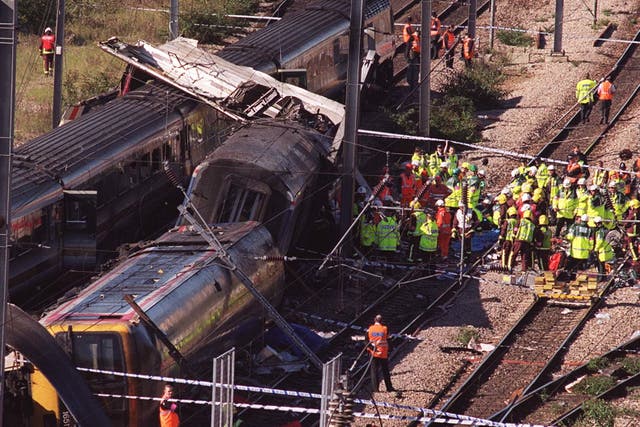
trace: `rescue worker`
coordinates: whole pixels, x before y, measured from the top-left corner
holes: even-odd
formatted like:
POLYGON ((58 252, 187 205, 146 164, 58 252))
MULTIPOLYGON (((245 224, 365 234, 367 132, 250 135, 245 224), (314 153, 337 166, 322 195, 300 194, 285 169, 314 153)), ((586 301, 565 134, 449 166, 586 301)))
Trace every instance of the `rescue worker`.
POLYGON ((549 260, 552 243, 552 232, 550 228, 548 219, 546 215, 541 215, 538 220, 538 226, 535 231, 534 237, 535 253, 536 259, 541 270, 544 271, 548 270, 549 260))
POLYGON ((575 221, 570 227, 565 237, 570 243, 570 252, 567 264, 567 270, 572 271, 576 269, 584 269, 589 258, 590 253, 594 246, 592 230, 587 223, 588 217, 586 214, 576 217, 575 221))
POLYGON ((548 165, 548 170, 549 176, 544 190, 547 197, 549 208, 547 213, 551 224, 556 224, 556 214, 553 208, 553 201, 557 196, 562 187, 562 178, 557 174, 555 165, 548 165))
POLYGON ((602 223, 602 218, 598 216, 593 219, 595 224, 594 235, 594 249, 599 281, 603 281, 606 277, 606 265, 612 261, 615 257, 614 249, 606 238, 606 234, 610 231, 604 227, 602 223))
POLYGON ((435 204, 437 208, 435 217, 438 228, 438 240, 437 245, 440 251, 440 254, 443 261, 447 260, 448 256, 451 237, 451 226, 452 218, 450 213, 445 206, 443 200, 437 200, 435 204))
POLYGON ((580 118, 582 124, 589 122, 589 116, 591 112, 594 101, 594 90, 596 87, 597 82, 591 79, 589 73, 586 73, 584 79, 578 82, 576 86, 576 99, 580 106, 580 118))
POLYGON ((405 56, 408 64, 406 77, 410 92, 413 92, 417 87, 419 78, 420 56, 420 35, 419 31, 414 31, 411 36, 410 40, 406 43, 405 52, 405 56))
POLYGON ((580 178, 577 183, 576 193, 577 203, 576 209, 574 214, 580 216, 583 214, 587 214, 589 197, 590 195, 588 190, 586 186, 586 178, 580 178))
POLYGON ((43 58, 43 62, 44 74, 48 76, 53 74, 53 62, 55 50, 55 36, 52 31, 51 27, 47 27, 41 37, 39 49, 40 54, 43 58))
POLYGON ((407 260, 410 262, 414 262, 414 256, 416 252, 421 245, 421 239, 422 233, 421 226, 425 223, 426 219, 426 215, 425 211, 421 209, 419 202, 417 206, 411 215, 410 218, 409 230, 408 231, 410 242, 409 252, 407 260))
POLYGON ((474 57, 475 53, 474 39, 471 38, 467 32, 462 39, 462 48, 461 55, 466 67, 468 68, 472 66, 472 61, 474 57))
POLYGON ((459 162, 459 158, 457 154, 456 153, 455 147, 451 146, 449 146, 447 150, 447 156, 446 160, 449 166, 449 171, 453 176, 453 172, 458 166, 459 162))
POLYGON ((434 11, 432 13, 430 24, 430 30, 431 52, 431 59, 437 59, 439 51, 438 41, 440 37, 441 29, 441 22, 434 11))
POLYGON ((414 198, 416 194, 416 180, 412 171, 413 167, 411 163, 407 162, 404 169, 400 175, 400 179, 401 207, 407 207, 414 198))
POLYGON ((597 166, 593 172, 592 181, 593 184, 599 187, 603 187, 604 188, 607 183, 608 176, 607 172, 604 168, 602 159, 597 162, 597 166))
POLYGON ((515 238, 512 251, 509 258, 508 265, 509 270, 512 270, 514 264, 519 254, 521 258, 521 271, 524 272, 528 271, 532 253, 531 248, 534 236, 535 229, 535 225, 533 222, 532 210, 525 210, 519 223, 515 234, 515 238))
POLYGON ((446 161, 446 156, 444 150, 444 146, 442 143, 438 143, 434 152, 429 155, 428 163, 428 167, 430 176, 436 176, 438 173, 442 163, 446 161))
POLYGON ((424 152, 423 148, 416 146, 411 159, 411 163, 413 167, 414 175, 419 178, 422 174, 422 173, 427 167, 427 163, 424 152))
POLYGON ((429 269, 432 267, 437 249, 439 228, 433 216, 433 212, 429 209, 425 209, 425 220, 420 229, 421 235, 419 243, 419 249, 423 256, 423 258, 429 269))
POLYGON ((612 204, 616 220, 621 220, 628 208, 629 200, 627 196, 621 191, 618 184, 614 181, 609 181, 609 192, 608 197, 612 204))
POLYGON ((447 68, 453 68, 454 55, 456 42, 456 37, 450 25, 444 32, 441 37, 441 46, 444 51, 445 64, 447 68))
POLYGON ((372 249, 376 239, 376 225, 374 221, 374 216, 372 212, 368 211, 361 216, 360 221, 359 233, 360 243, 361 248, 366 251, 372 249))
POLYGON ((629 203, 629 208, 626 215, 625 220, 632 221, 627 223, 625 228, 627 240, 627 245, 629 253, 633 261, 638 261, 638 236, 640 236, 640 201, 637 199, 632 199, 629 203))
POLYGON ((601 115, 600 124, 609 124, 609 117, 612 99, 614 94, 616 90, 615 86, 611 82, 608 76, 598 85, 596 92, 597 92, 599 103, 600 101, 601 115))
POLYGON ((388 327, 382 324, 382 316, 379 314, 375 316, 374 324, 369 327, 367 332, 369 344, 367 349, 371 355, 372 361, 370 368, 371 382, 372 392, 378 392, 378 368, 382 371, 386 389, 389 393, 396 390, 392 387, 388 363, 389 344, 388 343, 388 327))
POLYGON ((166 383, 161 399, 159 407, 159 413, 160 427, 179 427, 180 422, 179 417, 177 413, 177 403, 171 401, 173 395, 174 389, 172 385, 166 383))
MULTIPOLYGON (((586 214, 591 218, 599 217, 606 218, 607 216, 605 204, 605 201, 601 194, 598 186, 594 184, 588 187, 589 193, 589 197, 588 197, 586 214)), ((588 225, 594 227, 595 225, 590 222, 588 225)))
POLYGON ((414 33, 414 29, 412 25, 412 18, 413 17, 409 16, 404 26, 403 27, 403 41, 404 43, 408 43, 411 39, 411 35, 414 33))
POLYGON ((566 226, 567 228, 571 226, 575 217, 575 210, 577 206, 577 199, 573 188, 569 179, 565 178, 562 185, 562 188, 553 201, 553 209, 555 213, 557 221, 554 237, 558 238, 560 235, 563 227, 566 226))
POLYGON ((461 241, 464 240, 464 257, 466 257, 472 253, 472 239, 478 220, 473 209, 467 209, 462 201, 460 201, 456 212, 453 218, 453 224, 452 237, 455 238, 460 237, 461 241))
POLYGON ((570 154, 568 157, 568 163, 566 167, 565 175, 565 179, 569 177, 571 184, 576 184, 579 179, 583 177, 583 171, 582 166, 579 161, 577 156, 570 154))
MULTIPOLYGON (((383 216, 376 227, 376 243, 379 251, 387 255, 394 254, 397 250, 399 243, 399 235, 397 221, 394 215, 389 211, 385 211, 383 216)), ((383 203, 385 207, 391 207, 393 202, 389 199, 386 199, 383 203)))

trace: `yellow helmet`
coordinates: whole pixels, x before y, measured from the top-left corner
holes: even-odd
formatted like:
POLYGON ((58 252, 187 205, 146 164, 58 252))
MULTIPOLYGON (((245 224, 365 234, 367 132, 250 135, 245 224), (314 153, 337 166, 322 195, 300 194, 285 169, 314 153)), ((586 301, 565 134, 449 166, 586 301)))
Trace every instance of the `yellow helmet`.
POLYGON ((546 215, 541 215, 539 218, 538 223, 539 221, 539 225, 548 225, 549 223, 548 219, 546 215))
POLYGON ((522 215, 523 218, 530 219, 532 218, 532 211, 530 210, 525 210, 522 215))
POLYGON ((532 187, 530 183, 526 182, 524 183, 523 183, 521 187, 521 191, 524 193, 531 193, 532 187))
POLYGON ((632 199, 629 204, 630 207, 633 208, 640 208, 640 200, 636 199, 632 199))
POLYGON ((499 204, 505 204, 507 201, 507 196, 504 194, 499 194, 496 199, 499 204))
POLYGON ((514 207, 512 206, 507 209, 507 215, 510 216, 516 216, 517 214, 517 209, 514 207))

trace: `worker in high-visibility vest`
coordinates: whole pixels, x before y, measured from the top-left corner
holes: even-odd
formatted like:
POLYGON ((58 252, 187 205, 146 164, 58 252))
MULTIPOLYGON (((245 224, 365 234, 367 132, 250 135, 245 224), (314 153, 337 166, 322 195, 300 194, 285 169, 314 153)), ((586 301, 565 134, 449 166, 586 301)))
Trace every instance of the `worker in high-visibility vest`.
POLYGON ((387 392, 395 391, 392 385, 390 375, 388 363, 389 346, 388 341, 388 329, 386 325, 383 325, 383 317, 379 314, 374 317, 374 324, 369 327, 367 331, 368 345, 368 350, 372 358, 370 366, 371 383, 372 391, 377 393, 378 389, 378 377, 377 373, 380 368, 382 372, 387 392))
POLYGON ((589 73, 586 73, 585 77, 576 84, 576 99, 580 106, 581 120, 583 124, 589 121, 589 116, 591 112, 594 100, 594 93, 597 83, 596 81, 591 79, 589 73))
POLYGON ((406 44, 405 51, 405 57, 407 61, 407 73, 406 77, 410 92, 412 91, 417 87, 419 78, 420 54, 420 35, 419 31, 414 31, 406 44))
POLYGON ((500 227, 499 242, 501 242, 501 266, 508 269, 508 264, 511 254, 515 237, 515 231, 517 224, 517 210, 514 205, 507 209, 507 218, 501 223, 500 227))
POLYGON ((53 74, 53 61, 55 50, 55 36, 52 31, 51 27, 47 27, 41 37, 39 49, 40 54, 43 59, 44 74, 48 76, 53 74))
POLYGON ((408 233, 410 241, 409 253, 407 259, 409 262, 413 262, 415 259, 416 253, 420 245, 420 241, 422 233, 421 228, 426 220, 426 214, 418 200, 413 212, 411 213, 408 233))
POLYGON ((611 82, 608 76, 599 84, 596 90, 601 107, 601 117, 600 124, 609 124, 609 116, 612 99, 614 94, 616 90, 615 86, 611 82))
POLYGON ((436 13, 432 12, 430 24, 430 31, 431 53, 431 59, 437 59, 439 50, 438 42, 440 37, 441 29, 441 22, 436 13))
POLYGON ((638 250, 638 242, 640 234, 640 201, 637 199, 632 199, 629 203, 629 208, 626 214, 625 220, 631 221, 627 223, 625 228, 629 253, 633 261, 637 261, 639 257, 638 250))
POLYGON ((461 55, 466 67, 472 67, 472 61, 475 55, 475 43, 474 39, 470 37, 470 36, 467 32, 462 39, 462 48, 461 55))
POLYGON ((426 213, 425 222, 420 226, 421 235, 419 245, 419 249, 428 268, 433 266, 434 261, 437 250, 439 229, 434 217, 433 212, 429 209, 425 209, 425 215, 426 213))
POLYGON ((562 229, 565 226, 569 227, 572 224, 575 217, 575 212, 577 205, 577 200, 575 192, 569 179, 565 178, 562 185, 562 189, 557 194, 552 203, 552 206, 556 216, 557 222, 554 237, 559 237, 562 229))
POLYGON ((453 68, 454 53, 455 47, 456 37, 450 25, 444 32, 441 37, 441 45, 444 52, 445 64, 447 68, 453 68))
POLYGON ((435 205, 437 209, 435 216, 437 227, 438 225, 438 240, 437 245, 439 249, 442 260, 447 260, 449 251, 452 230, 451 228, 452 218, 451 214, 445 206, 444 201, 441 199, 436 201, 435 205))
POLYGON ((535 229, 535 225, 533 222, 533 215, 531 210, 525 210, 521 219, 518 225, 513 247, 513 251, 511 252, 507 268, 512 269, 517 256, 520 255, 521 259, 521 271, 524 272, 528 271, 532 255, 531 246, 533 241, 535 229))
POLYGON ((606 265, 610 263, 615 257, 615 253, 613 248, 610 243, 606 239, 606 235, 608 234, 609 230, 603 226, 602 218, 598 216, 593 219, 596 226, 594 230, 594 251, 596 254, 596 263, 598 271, 598 276, 600 281, 604 280, 606 276, 606 265))
POLYGON ((588 225, 588 216, 585 214, 581 216, 577 216, 574 223, 569 228, 565 237, 570 243, 570 252, 567 264, 567 270, 582 269, 586 268, 586 263, 589 258, 589 256, 594 247, 593 235, 592 230, 588 225))
POLYGON ((403 43, 407 43, 411 40, 411 36, 414 32, 415 31, 412 25, 412 18, 413 17, 409 16, 404 26, 403 27, 403 43))
POLYGON ((540 215, 538 222, 538 226, 535 231, 534 236, 535 256, 539 266, 542 271, 548 270, 549 260, 552 244, 552 232, 549 226, 548 216, 544 215, 540 215))
MULTIPOLYGON (((399 235, 397 221, 395 217, 391 211, 386 211, 384 216, 376 226, 376 242, 378 250, 386 254, 392 254, 396 252, 399 244, 399 235)), ((384 206, 391 207, 393 202, 387 198, 384 202, 384 206)))

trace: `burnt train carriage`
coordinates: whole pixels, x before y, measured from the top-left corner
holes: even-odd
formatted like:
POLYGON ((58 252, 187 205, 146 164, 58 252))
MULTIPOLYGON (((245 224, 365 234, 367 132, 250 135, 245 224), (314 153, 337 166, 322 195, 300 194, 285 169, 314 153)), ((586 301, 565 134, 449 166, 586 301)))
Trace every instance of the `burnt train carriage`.
POLYGON ((185 96, 182 92, 164 84, 150 83, 20 146, 15 151, 12 179, 12 239, 10 269, 10 284, 13 295, 20 291, 28 292, 44 278, 66 266, 90 267, 94 264, 97 250, 113 250, 119 244, 143 238, 177 216, 176 206, 181 202, 179 192, 170 186, 161 170, 163 161, 175 162, 180 178, 186 180, 192 170, 219 142, 216 113, 211 108, 185 96))
MULTIPOLYGON (((259 31, 251 34, 234 44, 226 47, 216 54, 222 58, 238 65, 248 66, 271 75, 283 81, 295 83, 316 93, 334 96, 336 89, 341 89, 346 78, 349 43, 350 0, 319 0, 308 4, 303 10, 291 14, 259 31)), ((383 85, 389 84, 392 77, 392 60, 395 49, 393 35, 393 18, 389 0, 367 0, 364 19, 367 30, 364 49, 377 51, 376 82, 383 85)))
MULTIPOLYGON (((176 230, 166 233, 154 244, 132 255, 83 291, 71 301, 49 312, 40 322, 65 342, 73 358, 81 367, 154 374, 170 374, 175 365, 166 348, 138 319, 123 298, 130 293, 150 318, 181 352, 191 361, 220 353, 229 347, 215 345, 223 335, 227 338, 248 324, 251 317, 264 315, 253 297, 230 270, 220 264, 217 252, 208 246, 203 238, 190 232, 189 226, 180 226, 176 230)), ((190 192, 196 206, 207 222, 221 222, 214 231, 238 266, 273 304, 279 302, 284 285, 284 268, 281 255, 289 246, 297 227, 302 224, 309 196, 332 139, 328 136, 289 121, 265 119, 248 125, 235 132, 194 171, 190 192)), ((105 403, 115 425, 147 425, 157 418, 157 405, 108 398, 105 403)), ((95 375, 88 377, 93 386, 107 393, 149 396, 158 394, 157 384, 134 379, 95 375)), ((33 397, 38 407, 60 415, 54 392, 37 371, 33 380, 33 397)), ((39 425, 44 414, 39 411, 33 424, 39 425)), ((241 334, 246 340, 252 334, 241 334)))

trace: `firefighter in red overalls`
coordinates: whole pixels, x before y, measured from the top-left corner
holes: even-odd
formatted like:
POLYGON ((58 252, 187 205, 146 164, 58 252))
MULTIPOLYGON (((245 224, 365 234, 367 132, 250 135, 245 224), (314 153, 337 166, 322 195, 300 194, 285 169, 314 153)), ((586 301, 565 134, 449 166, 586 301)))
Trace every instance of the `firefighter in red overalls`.
POLYGON ((44 73, 47 77, 48 76, 53 74, 53 62, 55 47, 55 36, 52 31, 51 27, 46 27, 44 36, 42 34, 39 50, 43 59, 44 73))
POLYGON ((416 195, 416 191, 417 183, 414 175, 412 172, 413 167, 411 163, 406 163, 405 168, 400 175, 401 201, 401 207, 408 207, 410 203, 416 195))

